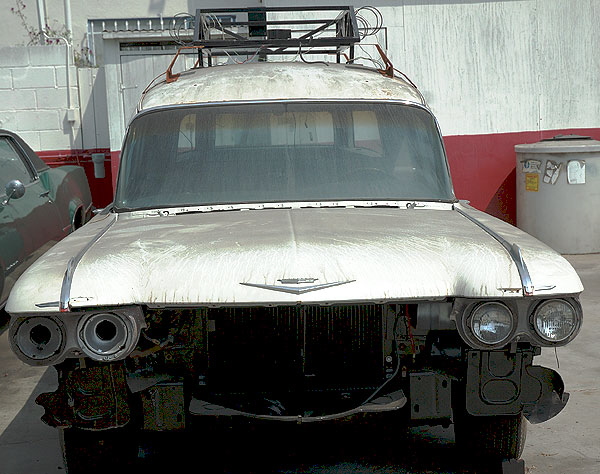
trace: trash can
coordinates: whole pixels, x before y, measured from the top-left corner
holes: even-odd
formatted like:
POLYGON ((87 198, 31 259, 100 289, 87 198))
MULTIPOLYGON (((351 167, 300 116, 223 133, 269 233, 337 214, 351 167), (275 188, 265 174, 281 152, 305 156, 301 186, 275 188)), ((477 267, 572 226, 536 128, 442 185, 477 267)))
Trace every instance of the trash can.
POLYGON ((516 145, 516 174, 517 226, 563 254, 600 253, 600 142, 587 137, 572 135, 558 135, 553 138, 530 144, 516 145))

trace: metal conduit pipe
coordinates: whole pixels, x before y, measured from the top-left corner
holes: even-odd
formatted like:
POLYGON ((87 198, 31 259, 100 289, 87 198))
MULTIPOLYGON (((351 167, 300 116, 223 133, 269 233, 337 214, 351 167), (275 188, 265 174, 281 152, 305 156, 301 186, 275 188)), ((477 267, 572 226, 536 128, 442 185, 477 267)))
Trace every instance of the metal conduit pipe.
POLYGON ((70 0, 64 0, 65 27, 70 37, 68 42, 71 42, 73 37, 72 23, 71 10, 71 4, 70 0))
POLYGON ((39 24, 39 29, 42 34, 40 35, 39 40, 40 44, 44 46, 46 38, 45 32, 46 28, 46 17, 45 4, 44 0, 37 0, 37 5, 39 24))

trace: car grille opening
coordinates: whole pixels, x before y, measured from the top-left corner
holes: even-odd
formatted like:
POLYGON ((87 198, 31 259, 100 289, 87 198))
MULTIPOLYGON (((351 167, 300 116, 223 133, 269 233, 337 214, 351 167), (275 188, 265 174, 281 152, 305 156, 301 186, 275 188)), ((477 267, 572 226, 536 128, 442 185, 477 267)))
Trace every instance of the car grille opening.
POLYGON ((311 393, 344 393, 350 399, 353 392, 370 392, 383 382, 383 305, 371 305, 323 306, 301 306, 238 308, 217 308, 209 310, 207 316, 209 320, 207 385, 214 395, 245 394, 286 397, 289 404, 290 394, 295 394, 299 399, 306 400, 311 398, 311 393))

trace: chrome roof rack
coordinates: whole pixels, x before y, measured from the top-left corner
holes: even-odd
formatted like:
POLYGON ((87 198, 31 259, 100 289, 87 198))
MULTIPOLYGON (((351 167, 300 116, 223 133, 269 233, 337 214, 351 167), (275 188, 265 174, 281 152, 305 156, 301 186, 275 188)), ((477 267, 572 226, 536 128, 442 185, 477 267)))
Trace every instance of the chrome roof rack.
POLYGON ((212 56, 247 55, 257 55, 260 59, 275 55, 335 54, 339 63, 343 54, 348 61, 354 59, 354 45, 360 41, 359 31, 354 6, 307 6, 305 7, 254 7, 207 9, 197 9, 193 44, 199 51, 199 65, 203 66, 206 54, 207 65, 212 66, 212 56))

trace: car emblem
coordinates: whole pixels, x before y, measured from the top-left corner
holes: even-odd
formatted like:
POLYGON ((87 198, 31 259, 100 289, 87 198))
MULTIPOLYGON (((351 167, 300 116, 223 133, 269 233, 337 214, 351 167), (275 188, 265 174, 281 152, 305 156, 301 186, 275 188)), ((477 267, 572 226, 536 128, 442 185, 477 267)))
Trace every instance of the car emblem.
POLYGON ((300 284, 313 283, 319 279, 317 278, 293 278, 289 279, 282 279, 276 280, 283 284, 296 284, 296 285, 300 284))
POLYGON ((310 285, 318 280, 317 278, 291 278, 289 279, 282 279, 276 280, 282 284, 280 285, 273 285, 253 283, 244 282, 240 283, 241 285, 276 291, 293 294, 302 294, 310 292, 354 282, 355 280, 342 281, 320 284, 310 285))

